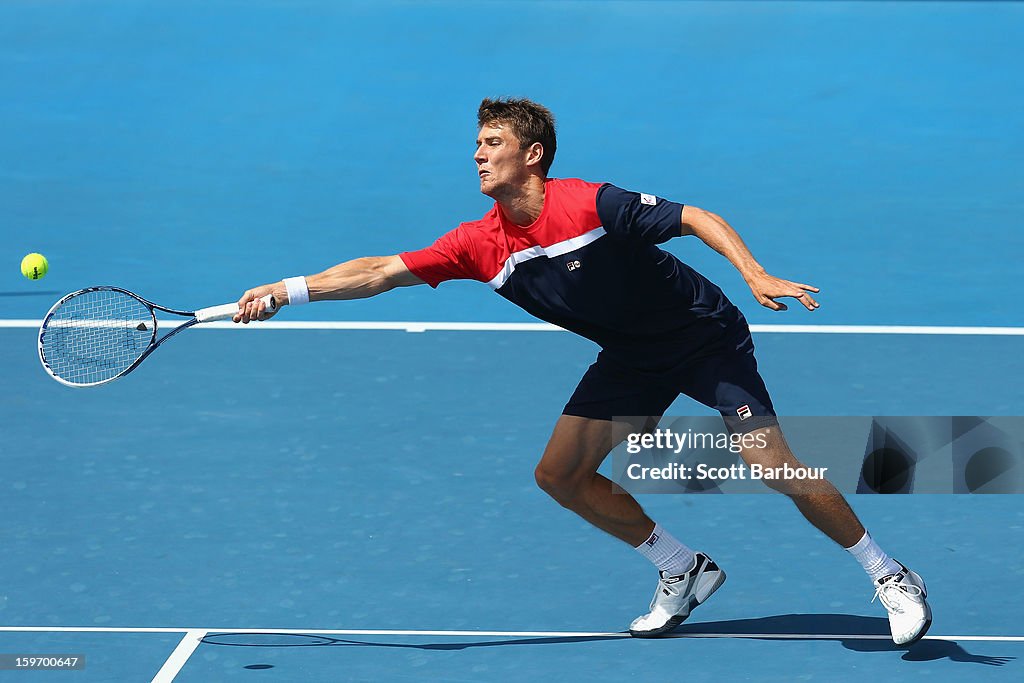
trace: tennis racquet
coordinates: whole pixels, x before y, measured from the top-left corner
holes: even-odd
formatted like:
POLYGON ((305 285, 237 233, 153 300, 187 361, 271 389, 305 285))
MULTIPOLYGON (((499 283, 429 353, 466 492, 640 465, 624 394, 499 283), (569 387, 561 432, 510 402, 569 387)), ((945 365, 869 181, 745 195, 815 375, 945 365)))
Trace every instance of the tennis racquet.
MULTIPOLYGON (((80 290, 63 296, 47 313, 39 330, 38 347, 41 363, 48 374, 60 383, 74 387, 90 387, 106 383, 127 375, 163 343, 180 332, 197 324, 231 319, 239 311, 237 303, 224 304, 194 311, 182 311, 157 305, 127 290, 109 286, 98 286, 80 290), (156 310, 188 318, 158 340, 156 310)), ((273 296, 268 295, 263 298, 268 313, 276 311, 278 306, 273 296)))

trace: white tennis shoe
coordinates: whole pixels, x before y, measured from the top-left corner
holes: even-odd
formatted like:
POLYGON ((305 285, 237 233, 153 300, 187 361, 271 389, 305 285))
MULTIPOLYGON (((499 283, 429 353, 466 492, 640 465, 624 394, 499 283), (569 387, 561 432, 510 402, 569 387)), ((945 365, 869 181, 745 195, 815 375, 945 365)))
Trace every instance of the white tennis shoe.
POLYGON ((703 553, 697 552, 695 556, 695 566, 685 574, 674 576, 667 576, 664 572, 660 572, 659 584, 650 606, 650 612, 634 620, 630 626, 629 631, 632 637, 654 637, 671 631, 682 623, 696 606, 707 600, 725 581, 726 575, 714 562, 703 553))
POLYGON ((876 582, 877 587, 872 602, 878 598, 887 611, 893 640, 897 645, 909 645, 921 639, 926 633, 932 622, 931 610, 926 600, 927 594, 925 582, 918 574, 897 562, 903 570, 899 573, 883 577, 876 582))

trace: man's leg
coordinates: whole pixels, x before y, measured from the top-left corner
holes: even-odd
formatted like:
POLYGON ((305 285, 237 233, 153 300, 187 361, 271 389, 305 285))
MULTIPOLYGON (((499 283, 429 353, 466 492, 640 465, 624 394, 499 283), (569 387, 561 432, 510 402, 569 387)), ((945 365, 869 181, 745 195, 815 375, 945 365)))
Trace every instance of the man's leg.
MULTIPOLYGON (((682 374, 682 392, 721 413, 732 432, 762 433, 766 443, 764 448, 746 449, 742 454, 748 464, 758 463, 765 467, 802 466, 790 450, 778 425, 770 396, 757 368, 752 341, 744 319, 740 318, 717 353, 712 353, 687 366, 682 374)), ((842 495, 826 480, 785 481, 764 479, 766 484, 789 495, 799 510, 810 523, 854 555, 874 580, 899 571, 899 565, 882 552, 874 543, 842 495)))
MULTIPOLYGON (((840 492, 826 479, 800 480, 764 479, 768 486, 789 496, 803 516, 820 531, 844 548, 851 548, 865 535, 865 529, 840 492)), ((776 425, 758 430, 751 434, 763 436, 764 448, 753 448, 742 450, 742 456, 748 465, 757 463, 766 468, 781 468, 787 465, 791 468, 804 467, 791 451, 780 428, 776 425)))
MULTIPOLYGON (((611 481, 596 472, 611 449, 632 432, 639 431, 642 426, 563 414, 559 420, 535 473, 537 484, 564 507, 576 513, 595 526, 630 544, 660 570, 659 584, 648 613, 634 620, 630 626, 630 634, 639 637, 651 637, 673 630, 688 617, 693 607, 707 600, 725 581, 725 574, 710 558, 685 546, 647 516, 634 498, 625 492, 615 492, 611 481)), ((642 428, 648 430, 655 428, 656 419, 650 417, 642 428)))
POLYGON ((645 513, 637 501, 630 494, 614 492, 612 482, 596 471, 614 446, 623 441, 632 429, 626 423, 592 419, 570 415, 561 415, 535 472, 537 484, 561 505, 574 512, 595 526, 635 547, 645 542, 650 536, 655 524, 645 513))
MULTIPOLYGON (((813 525, 855 557, 875 583, 877 595, 887 610, 894 641, 898 644, 908 644, 920 639, 927 631, 931 623, 931 611, 926 601, 927 594, 924 582, 921 577, 883 552, 871 538, 837 489, 825 479, 804 480, 764 479, 766 484, 790 497, 804 517, 813 525)), ((765 448, 744 449, 741 454, 748 465, 756 463, 766 468, 799 468, 803 466, 792 453, 779 427, 775 425, 751 433, 764 436, 765 448)))
MULTIPOLYGON (((927 593, 922 578, 886 555, 865 530, 841 494, 826 480, 787 481, 765 479, 765 483, 787 494, 809 522, 852 554, 875 583, 876 593, 887 610, 894 641, 900 644, 910 643, 922 637, 931 623, 931 613, 926 601, 927 593)), ((754 348, 745 321, 740 318, 716 353, 711 353, 687 365, 679 375, 682 392, 721 413, 732 431, 768 431, 766 448, 744 450, 743 457, 750 464, 756 462, 766 467, 801 466, 790 450, 774 418, 775 412, 754 358, 754 348)))

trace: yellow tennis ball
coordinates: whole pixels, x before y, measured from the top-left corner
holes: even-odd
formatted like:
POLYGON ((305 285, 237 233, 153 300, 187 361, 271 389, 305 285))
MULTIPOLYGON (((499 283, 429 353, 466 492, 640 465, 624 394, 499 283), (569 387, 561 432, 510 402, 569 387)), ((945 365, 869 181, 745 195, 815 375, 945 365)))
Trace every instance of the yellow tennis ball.
POLYGON ((31 280, 37 280, 42 278, 48 273, 48 261, 44 256, 38 253, 30 253, 24 257, 21 263, 21 271, 23 276, 31 280))

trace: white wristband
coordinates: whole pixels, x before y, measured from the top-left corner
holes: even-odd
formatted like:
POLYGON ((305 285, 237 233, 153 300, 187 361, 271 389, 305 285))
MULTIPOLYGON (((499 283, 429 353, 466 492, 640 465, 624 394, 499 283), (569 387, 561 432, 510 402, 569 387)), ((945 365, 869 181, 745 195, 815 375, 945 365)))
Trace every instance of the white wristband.
POLYGON ((287 291, 289 305, 300 305, 309 303, 309 292, 305 277, 301 276, 299 277, 285 278, 283 281, 287 291))

